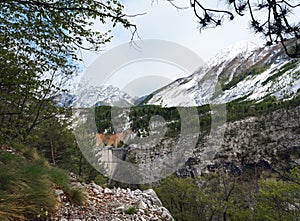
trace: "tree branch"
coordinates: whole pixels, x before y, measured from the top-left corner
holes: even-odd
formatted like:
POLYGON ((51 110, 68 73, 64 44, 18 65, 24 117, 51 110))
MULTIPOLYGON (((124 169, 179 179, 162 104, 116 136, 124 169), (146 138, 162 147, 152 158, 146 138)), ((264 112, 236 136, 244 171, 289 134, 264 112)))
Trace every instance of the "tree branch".
MULTIPOLYGON (((232 5, 232 8, 228 10, 218 9, 214 9, 205 7, 203 1, 197 0, 190 0, 190 5, 194 12, 195 16, 199 19, 200 29, 204 29, 218 26, 222 24, 222 20, 224 15, 229 16, 230 21, 234 19, 234 13, 242 17, 247 9, 250 17, 251 26, 256 33, 264 34, 263 36, 266 40, 266 45, 269 46, 280 41, 287 55, 293 58, 300 58, 300 53, 298 50, 300 47, 296 42, 295 46, 296 50, 292 51, 288 48, 286 41, 294 38, 299 40, 300 36, 300 25, 298 22, 296 25, 292 24, 288 18, 289 13, 295 8, 300 7, 300 4, 293 5, 285 0, 267 0, 257 3, 253 0, 228 0, 229 5, 232 5), (267 9, 267 20, 260 22, 258 16, 254 12, 254 7, 256 7, 260 10, 267 9), (203 14, 199 13, 202 12, 203 14)), ((167 0, 170 1, 173 3, 173 0, 167 0)))

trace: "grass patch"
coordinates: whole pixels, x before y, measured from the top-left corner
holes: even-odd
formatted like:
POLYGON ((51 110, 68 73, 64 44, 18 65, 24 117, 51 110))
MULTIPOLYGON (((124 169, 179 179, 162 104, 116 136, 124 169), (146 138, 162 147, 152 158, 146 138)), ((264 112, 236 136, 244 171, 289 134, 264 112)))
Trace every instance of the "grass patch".
POLYGON ((76 188, 72 188, 74 189, 71 189, 68 193, 70 199, 73 204, 78 205, 83 205, 87 198, 86 194, 83 192, 81 191, 83 190, 76 188))
POLYGON ((67 172, 60 169, 51 167, 47 164, 45 164, 45 160, 39 156, 35 150, 30 151, 27 147, 20 145, 17 146, 12 153, 4 150, 0 150, 0 220, 12 220, 16 221, 31 220, 46 220, 49 215, 54 211, 57 203, 57 199, 54 192, 54 188, 59 188, 65 191, 69 196, 72 203, 81 204, 85 201, 85 194, 79 189, 71 189, 68 183, 70 183, 67 172))
POLYGON ((136 213, 136 208, 134 207, 130 207, 123 212, 126 214, 132 215, 136 213))
POLYGON ((53 211, 56 203, 56 199, 52 188, 53 184, 47 176, 47 168, 33 162, 28 161, 24 158, 15 154, 7 153, 4 151, 0 151, 0 177, 1 181, 0 190, 0 220, 35 220, 42 207, 46 211, 53 211))
POLYGON ((65 191, 67 191, 69 190, 69 186, 68 186, 70 182, 69 178, 65 171, 61 169, 57 168, 52 168, 48 170, 48 174, 50 177, 50 178, 55 185, 65 191))

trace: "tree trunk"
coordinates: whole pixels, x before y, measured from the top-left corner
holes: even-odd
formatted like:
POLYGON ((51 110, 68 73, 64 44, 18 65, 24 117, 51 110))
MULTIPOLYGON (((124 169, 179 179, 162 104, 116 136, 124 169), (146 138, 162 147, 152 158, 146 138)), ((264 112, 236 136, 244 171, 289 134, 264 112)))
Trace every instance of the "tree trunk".
POLYGON ((82 153, 80 153, 79 164, 79 170, 78 173, 80 177, 82 174, 82 165, 83 157, 82 153))
POLYGON ((55 165, 56 165, 55 156, 55 151, 53 146, 52 139, 50 143, 51 148, 51 152, 52 164, 55 165))

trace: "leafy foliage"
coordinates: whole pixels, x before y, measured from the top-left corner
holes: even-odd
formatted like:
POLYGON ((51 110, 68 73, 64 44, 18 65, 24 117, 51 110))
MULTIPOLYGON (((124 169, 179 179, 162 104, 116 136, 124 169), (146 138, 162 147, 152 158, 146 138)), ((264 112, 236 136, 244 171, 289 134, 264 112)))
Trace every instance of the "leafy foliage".
POLYGON ((0 132, 0 144, 18 140, 23 142, 30 138, 33 129, 50 118, 62 114, 55 104, 55 99, 63 90, 64 84, 69 77, 77 72, 77 62, 80 50, 90 50, 99 51, 101 45, 110 40, 109 31, 103 33, 93 27, 96 25, 109 23, 113 26, 121 24, 126 28, 132 28, 135 32, 135 26, 131 24, 123 13, 123 5, 116 1, 97 1, 93 0, 67 1, 50 1, 44 0, 40 1, 28 0, 6 0, 0 2, 0 51, 1 55, 0 62, 0 108, 0 121, 3 125, 0 132))
POLYGON ((288 179, 281 179, 277 180, 271 179, 261 179, 259 184, 260 188, 256 198, 255 211, 255 219, 260 220, 299 220, 300 216, 300 207, 299 209, 300 197, 299 192, 300 190, 299 167, 293 167, 287 175, 288 179))
POLYGON ((78 59, 78 50, 85 49, 99 51, 101 45, 110 41, 111 37, 108 29, 106 32, 102 32, 92 26, 110 23, 112 27, 120 23, 126 28, 133 28, 135 31, 135 26, 129 22, 123 12, 123 5, 117 1, 106 0, 102 1, 91 0, 65 1, 61 0, 57 1, 40 0, 42 1, 27 0, 23 1, 19 0, 5 0, 0 2, 0 20, 1 36, 9 39, 11 45, 14 45, 18 52, 29 57, 34 61, 39 61, 37 64, 41 71, 50 71, 63 67, 68 69, 73 67, 71 59, 78 59))
POLYGON ((279 180, 269 177, 263 177, 259 180, 255 178, 254 174, 248 173, 241 176, 230 176, 223 172, 211 173, 194 179, 190 178, 181 179, 174 176, 171 176, 161 182, 155 190, 165 206, 169 209, 175 220, 245 220, 298 220, 300 215, 299 203, 300 197, 299 192, 300 188, 299 181, 299 168, 297 167, 288 172, 289 180, 277 178, 279 180))
POLYGON ((24 57, 17 57, 16 51, 5 48, 5 42, 2 42, 0 37, 0 49, 1 53, 0 62, 0 79, 1 77, 0 86, 0 119, 2 126, 0 130, 0 142, 16 140, 24 141, 36 125, 40 124, 43 120, 52 116, 54 112, 58 112, 52 101, 52 83, 49 79, 42 80, 37 72, 35 63, 24 57))
POLYGON ((202 211, 207 210, 209 206, 205 203, 208 199, 200 188, 198 188, 194 179, 188 178, 181 179, 171 176, 165 180, 155 189, 164 206, 169 209, 171 213, 175 220, 187 220, 192 221, 205 220, 206 215, 202 211))

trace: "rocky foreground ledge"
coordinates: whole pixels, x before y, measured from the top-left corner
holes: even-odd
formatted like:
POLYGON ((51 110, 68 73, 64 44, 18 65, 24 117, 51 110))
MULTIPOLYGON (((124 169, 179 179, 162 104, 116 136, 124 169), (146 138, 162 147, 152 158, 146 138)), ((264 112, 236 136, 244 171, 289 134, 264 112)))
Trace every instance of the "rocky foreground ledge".
POLYGON ((87 200, 84 205, 78 206, 72 204, 68 199, 67 195, 61 190, 55 190, 56 194, 60 203, 57 211, 52 220, 63 221, 137 221, 172 221, 174 220, 167 209, 163 207, 161 202, 153 189, 145 190, 146 191, 116 188, 112 189, 104 188, 93 183, 89 184, 84 184, 77 182, 72 184, 78 187, 87 193, 87 200))

